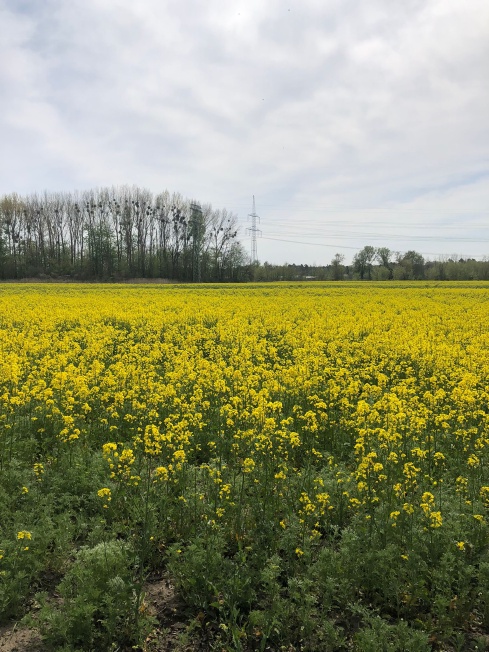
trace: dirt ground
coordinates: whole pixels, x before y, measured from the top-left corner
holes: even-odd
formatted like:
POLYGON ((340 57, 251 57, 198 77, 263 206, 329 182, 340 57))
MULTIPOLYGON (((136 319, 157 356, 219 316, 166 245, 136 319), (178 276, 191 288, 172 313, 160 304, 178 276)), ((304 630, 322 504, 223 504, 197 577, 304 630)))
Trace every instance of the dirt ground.
POLYGON ((35 630, 20 628, 15 625, 0 628, 0 652, 41 652, 43 649, 42 641, 39 633, 35 630))

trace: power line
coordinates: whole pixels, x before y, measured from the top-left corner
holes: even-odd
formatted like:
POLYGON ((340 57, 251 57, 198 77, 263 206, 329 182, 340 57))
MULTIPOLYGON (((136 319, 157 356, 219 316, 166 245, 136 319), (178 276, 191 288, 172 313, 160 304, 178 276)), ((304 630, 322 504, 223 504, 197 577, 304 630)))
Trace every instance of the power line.
MULTIPOLYGON (((487 214, 487 209, 477 208, 467 208, 463 209, 453 208, 440 208, 428 207, 424 208, 418 207, 373 207, 369 208, 355 207, 336 207, 315 205, 315 207, 307 208, 301 206, 300 211, 305 212, 338 213, 387 213, 391 214, 402 213, 422 213, 435 214, 433 213, 461 215, 462 214, 487 214)), ((278 204, 264 205, 269 211, 283 211, 288 208, 290 210, 295 210, 293 206, 290 207, 285 201, 284 204, 276 205, 278 204)))
POLYGON ((371 240, 387 239, 392 240, 406 240, 422 242, 427 241, 454 242, 468 242, 472 243, 477 242, 489 242, 489 238, 457 236, 428 235, 402 234, 394 234, 375 232, 353 232, 323 231, 321 232, 315 231, 304 233, 304 230, 300 231, 286 230, 281 230, 278 232, 272 230, 267 232, 268 236, 284 235, 293 237, 297 235, 306 235, 309 237, 344 239, 350 240, 360 238, 371 240))
POLYGON ((358 250, 358 247, 349 246, 343 245, 331 245, 322 243, 314 242, 316 243, 292 240, 262 236, 264 240, 268 240, 298 244, 309 245, 325 247, 358 250))
MULTIPOLYGON (((358 251, 360 247, 348 246, 346 245, 328 244, 317 242, 307 242, 303 241, 291 240, 280 238, 274 238, 265 236, 261 236, 266 240, 269 240, 294 244, 306 245, 315 246, 325 247, 333 249, 346 249, 358 251)), ((436 256, 446 256, 446 253, 422 252, 418 252, 423 255, 436 256)), ((470 258, 485 258, 485 255, 471 255, 470 258)))
MULTIPOLYGON (((301 225, 301 229, 310 227, 310 226, 318 228, 325 227, 332 227, 341 226, 351 228, 362 228, 366 226, 377 226, 383 229, 410 229, 414 228, 423 229, 434 229, 439 228, 451 230, 466 230, 467 228, 476 229, 489 229, 489 225, 481 223, 472 224, 469 222, 464 222, 458 225, 435 222, 431 223, 401 222, 394 223, 390 222, 374 221, 367 221, 363 222, 357 221, 337 220, 329 220, 326 222, 309 221, 308 223, 301 225)), ((271 216, 268 221, 272 224, 283 223, 283 217, 275 218, 271 216)))
MULTIPOLYGON (((300 212, 340 213, 372 213, 387 214, 417 213, 424 214, 453 215, 476 214, 487 217, 488 211, 486 207, 468 208, 431 207, 375 206, 368 207, 356 206, 336 206, 329 204, 316 204, 312 207, 304 207, 298 199, 299 209, 292 200, 275 203, 260 203, 272 212, 278 211, 283 212, 288 210, 293 211, 299 210, 300 212)), ((237 207, 245 206, 243 202, 232 199, 220 199, 220 203, 231 204, 237 207)))

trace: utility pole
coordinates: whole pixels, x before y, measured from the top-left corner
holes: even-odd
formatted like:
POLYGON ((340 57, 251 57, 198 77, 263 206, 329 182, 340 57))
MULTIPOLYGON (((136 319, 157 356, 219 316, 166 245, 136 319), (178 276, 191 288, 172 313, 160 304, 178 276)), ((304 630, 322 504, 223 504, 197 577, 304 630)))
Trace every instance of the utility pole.
POLYGON ((255 205, 255 198, 253 194, 253 199, 252 212, 248 216, 251 220, 251 227, 247 227, 247 232, 251 234, 251 264, 258 262, 257 257, 257 234, 262 234, 261 230, 257 228, 257 220, 260 221, 260 217, 256 214, 255 205))
POLYGON ((201 243, 203 227, 202 211, 201 206, 193 202, 190 206, 192 214, 192 278, 193 282, 201 283, 201 243))

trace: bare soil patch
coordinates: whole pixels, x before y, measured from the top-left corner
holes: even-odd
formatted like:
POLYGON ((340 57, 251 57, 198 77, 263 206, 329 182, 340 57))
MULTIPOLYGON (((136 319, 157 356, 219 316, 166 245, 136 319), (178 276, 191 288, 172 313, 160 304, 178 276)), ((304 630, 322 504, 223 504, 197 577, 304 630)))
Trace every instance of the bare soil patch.
POLYGON ((0 652, 41 652, 45 649, 42 643, 41 636, 37 630, 24 628, 16 624, 0 628, 0 652))

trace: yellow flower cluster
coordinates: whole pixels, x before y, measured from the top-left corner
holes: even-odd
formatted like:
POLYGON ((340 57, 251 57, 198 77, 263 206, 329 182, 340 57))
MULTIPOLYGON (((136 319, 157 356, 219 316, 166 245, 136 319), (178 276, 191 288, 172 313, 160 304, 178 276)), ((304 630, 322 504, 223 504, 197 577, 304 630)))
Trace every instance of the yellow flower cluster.
POLYGON ((104 458, 108 463, 110 470, 110 478, 124 481, 130 484, 138 485, 141 476, 133 473, 133 466, 136 460, 133 450, 129 448, 121 447, 120 453, 116 443, 112 442, 107 442, 102 448, 104 458))
POLYGON ((97 492, 97 495, 104 500, 104 504, 103 507, 107 509, 108 507, 108 503, 111 502, 112 498, 112 493, 110 488, 104 487, 97 492))
POLYGON ((17 539, 19 540, 28 539, 26 540, 30 540, 32 539, 32 535, 31 532, 27 531, 23 530, 25 531, 19 531, 17 534, 17 539))
MULTIPOLYGON (((297 524, 303 535, 319 540, 330 525, 341 525, 358 514, 378 527, 380 513, 389 536, 397 536, 416 523, 430 531, 445 527, 442 493, 451 491, 474 525, 485 529, 489 504, 489 333, 486 328, 489 286, 423 286, 317 285, 198 287, 175 286, 134 288, 119 286, 8 286, 0 299, 2 322, 0 326, 0 452, 6 465, 9 448, 26 436, 39 444, 31 450, 62 452, 85 447, 104 457, 108 485, 97 492, 105 507, 127 488, 142 490, 147 476, 156 495, 164 492, 184 520, 227 527, 237 539, 260 518, 270 518, 279 531, 297 524)), ((30 461, 31 478, 41 481, 53 458, 39 454, 30 461)))

